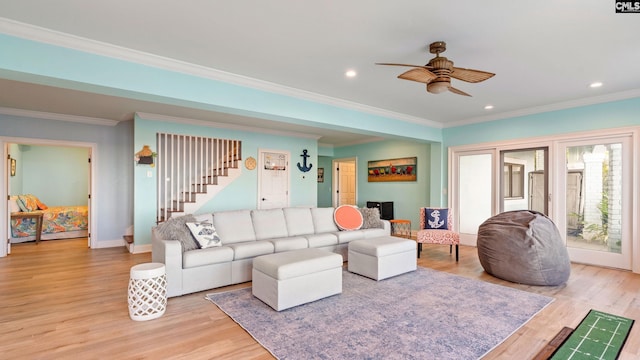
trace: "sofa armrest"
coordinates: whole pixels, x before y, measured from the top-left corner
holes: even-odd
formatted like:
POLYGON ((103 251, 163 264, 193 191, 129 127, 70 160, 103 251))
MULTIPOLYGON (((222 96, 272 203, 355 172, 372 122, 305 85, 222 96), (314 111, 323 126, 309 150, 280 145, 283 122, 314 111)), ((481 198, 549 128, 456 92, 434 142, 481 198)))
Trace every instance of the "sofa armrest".
POLYGON ((182 249, 180 241, 176 240, 169 240, 161 239, 155 229, 154 227, 152 230, 152 261, 165 264, 167 283, 167 296, 170 297, 180 295, 182 295, 182 264, 183 260, 182 255, 182 249))
POLYGON ((390 221, 382 219, 381 220, 383 224, 383 227, 387 234, 387 235, 391 235, 391 225, 390 221))

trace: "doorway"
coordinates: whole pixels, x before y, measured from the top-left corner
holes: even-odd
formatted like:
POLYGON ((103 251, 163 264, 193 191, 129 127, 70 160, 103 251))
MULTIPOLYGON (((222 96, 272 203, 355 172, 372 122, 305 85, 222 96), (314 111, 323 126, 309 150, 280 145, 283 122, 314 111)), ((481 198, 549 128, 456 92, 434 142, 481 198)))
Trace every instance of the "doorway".
MULTIPOLYGON (((9 195, 17 195, 23 193, 33 193, 37 196, 44 197, 43 202, 50 201, 49 205, 77 205, 86 204, 86 219, 82 217, 83 222, 86 221, 86 230, 76 237, 87 238, 87 247, 97 247, 94 242, 95 237, 91 230, 95 229, 94 206, 91 198, 95 187, 92 175, 94 170, 94 163, 92 159, 96 151, 96 144, 24 138, 0 138, 0 146, 2 146, 5 158, 10 165, 5 169, 3 178, 4 184, 1 193, 7 200, 4 206, 0 207, 0 216, 5 219, 0 226, 0 230, 9 240, 12 236, 11 221, 12 204, 9 195), (57 159, 61 159, 65 165, 58 169, 51 159, 56 159, 55 154, 47 154, 59 150, 57 159), (75 154, 75 160, 66 162, 67 154, 75 154), (69 199, 70 203, 62 204, 62 199, 69 199), (10 168, 15 165, 15 172, 10 168), (47 160, 48 155, 54 156, 47 160)), ((42 239, 53 238, 63 238, 72 232, 42 235, 42 239)), ((0 257, 9 254, 11 250, 11 242, 7 242, 7 247, 3 246, 0 252, 0 257)), ((81 233, 74 230, 73 234, 81 233)))
POLYGON ((336 207, 343 205, 357 205, 357 162, 356 158, 346 158, 344 159, 337 159, 333 160, 332 165, 334 170, 333 175, 333 188, 335 189, 333 199, 333 206, 336 207))
POLYGON ((501 202, 500 211, 525 210, 533 210, 548 215, 549 186, 548 163, 548 147, 538 147, 540 148, 522 149, 516 149, 504 150, 500 152, 500 158, 502 170, 500 191, 501 202))

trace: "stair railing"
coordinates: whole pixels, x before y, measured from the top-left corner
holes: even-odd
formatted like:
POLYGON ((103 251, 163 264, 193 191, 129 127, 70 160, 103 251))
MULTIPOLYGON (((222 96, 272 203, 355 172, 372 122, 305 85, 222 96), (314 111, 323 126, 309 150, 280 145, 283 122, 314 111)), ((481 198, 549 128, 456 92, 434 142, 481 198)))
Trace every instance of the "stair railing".
POLYGON ((208 185, 216 185, 218 176, 226 176, 228 167, 236 167, 241 158, 241 141, 235 140, 176 134, 162 133, 157 133, 157 182, 157 198, 158 202, 157 211, 157 221, 160 222, 170 218, 172 213, 184 211, 184 203, 197 201, 197 193, 206 193, 208 185))

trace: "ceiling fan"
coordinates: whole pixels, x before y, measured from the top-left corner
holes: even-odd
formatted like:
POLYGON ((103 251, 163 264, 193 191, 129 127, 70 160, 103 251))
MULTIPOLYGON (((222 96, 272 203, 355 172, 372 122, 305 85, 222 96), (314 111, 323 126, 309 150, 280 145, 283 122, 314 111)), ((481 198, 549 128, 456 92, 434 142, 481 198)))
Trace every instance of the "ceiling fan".
POLYGON ((379 65, 405 66, 414 68, 399 75, 398 78, 408 80, 425 83, 428 92, 438 94, 447 91, 457 94, 467 96, 472 96, 464 92, 451 86, 451 78, 473 83, 477 83, 488 79, 494 76, 494 73, 477 70, 454 67, 453 62, 445 57, 439 55, 446 50, 446 43, 442 41, 430 43, 429 48, 430 53, 437 55, 424 66, 417 65, 390 63, 375 63, 379 65))

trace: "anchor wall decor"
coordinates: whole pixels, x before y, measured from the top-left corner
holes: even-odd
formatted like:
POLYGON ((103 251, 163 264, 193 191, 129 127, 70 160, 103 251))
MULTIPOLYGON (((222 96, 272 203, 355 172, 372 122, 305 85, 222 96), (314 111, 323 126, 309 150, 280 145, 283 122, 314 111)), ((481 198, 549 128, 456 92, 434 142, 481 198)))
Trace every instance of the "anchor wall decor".
POLYGON ((303 172, 307 172, 310 171, 313 165, 311 164, 310 163, 307 167, 307 158, 311 156, 306 153, 308 152, 307 149, 304 149, 302 154, 300 156, 304 157, 303 158, 303 163, 302 167, 298 161, 297 165, 298 169, 303 172))

